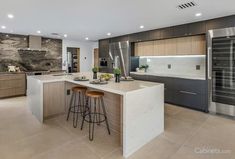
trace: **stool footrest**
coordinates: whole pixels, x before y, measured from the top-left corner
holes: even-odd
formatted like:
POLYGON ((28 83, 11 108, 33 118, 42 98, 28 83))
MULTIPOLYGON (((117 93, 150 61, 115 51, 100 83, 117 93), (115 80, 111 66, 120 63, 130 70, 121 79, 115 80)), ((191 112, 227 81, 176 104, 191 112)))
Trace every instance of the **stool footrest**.
POLYGON ((85 105, 78 105, 70 107, 70 110, 68 110, 72 113, 83 113, 85 112, 80 109, 85 109, 85 105), (76 108, 79 110, 75 111, 75 109, 76 108), (84 108, 81 108, 82 107, 84 108))
POLYGON ((95 123, 99 124, 106 121, 106 119, 107 119, 105 115, 101 113, 88 113, 90 114, 85 114, 84 117, 84 121, 86 121, 88 123, 95 123), (96 119, 97 120, 97 118, 103 118, 102 120, 100 119, 98 120, 100 121, 95 121, 93 120, 95 115, 96 119), (91 120, 89 120, 89 119, 91 115, 91 120))

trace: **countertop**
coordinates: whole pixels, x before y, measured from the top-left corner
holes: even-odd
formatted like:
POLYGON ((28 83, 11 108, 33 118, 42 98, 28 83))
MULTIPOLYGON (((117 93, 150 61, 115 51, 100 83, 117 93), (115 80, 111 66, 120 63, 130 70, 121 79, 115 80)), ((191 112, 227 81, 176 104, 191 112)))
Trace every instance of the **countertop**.
POLYGON ((180 78, 187 79, 202 80, 206 80, 206 77, 201 75, 186 75, 170 74, 155 73, 149 72, 130 72, 130 74, 141 75, 149 75, 153 76, 166 77, 171 77, 180 78))
POLYGON ((129 92, 135 91, 146 88, 151 87, 159 86, 160 85, 164 85, 161 83, 149 82, 136 80, 132 81, 122 81, 119 83, 115 83, 115 79, 113 78, 106 84, 102 85, 92 84, 91 85, 89 81, 74 81, 73 79, 76 77, 85 75, 88 79, 92 80, 92 73, 74 73, 71 75, 56 76, 50 75, 30 76, 28 76, 28 79, 35 79, 41 82, 42 83, 59 82, 61 81, 70 82, 76 84, 92 88, 114 93, 123 95, 129 92))
POLYGON ((9 74, 25 74, 25 72, 0 72, 0 75, 9 74))

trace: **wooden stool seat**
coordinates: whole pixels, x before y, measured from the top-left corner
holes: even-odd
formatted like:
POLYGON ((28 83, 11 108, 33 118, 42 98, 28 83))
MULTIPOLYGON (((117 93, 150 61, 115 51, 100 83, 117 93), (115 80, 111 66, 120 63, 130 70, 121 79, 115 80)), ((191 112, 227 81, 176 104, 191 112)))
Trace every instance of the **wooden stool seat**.
POLYGON ((80 86, 76 86, 72 88, 72 91, 76 92, 80 92, 88 90, 87 89, 87 87, 80 86))
POLYGON ((99 98, 104 96, 104 93, 103 92, 95 91, 88 91, 87 93, 86 91, 86 96, 95 98, 99 98))

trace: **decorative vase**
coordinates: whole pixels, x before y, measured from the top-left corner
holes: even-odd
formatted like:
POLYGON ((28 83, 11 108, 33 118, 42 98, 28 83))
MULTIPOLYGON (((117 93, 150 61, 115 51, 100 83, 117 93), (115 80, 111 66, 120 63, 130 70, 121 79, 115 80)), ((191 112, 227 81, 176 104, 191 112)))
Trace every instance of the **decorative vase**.
POLYGON ((97 79, 97 72, 93 72, 93 79, 97 79))
POLYGON ((120 82, 120 74, 115 74, 115 82, 118 83, 120 82))
POLYGON ((147 68, 144 69, 146 74, 147 71, 147 68))

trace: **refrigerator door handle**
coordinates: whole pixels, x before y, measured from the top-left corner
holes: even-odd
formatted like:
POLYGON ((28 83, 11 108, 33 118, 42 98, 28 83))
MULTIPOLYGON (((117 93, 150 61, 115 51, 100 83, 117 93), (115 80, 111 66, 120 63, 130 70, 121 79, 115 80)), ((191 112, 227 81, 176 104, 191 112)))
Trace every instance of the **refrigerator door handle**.
POLYGON ((208 53, 208 58, 207 63, 207 67, 208 71, 207 69, 208 75, 208 79, 211 79, 212 73, 212 64, 211 66, 212 58, 212 52, 211 47, 208 47, 208 51, 207 49, 208 53))

